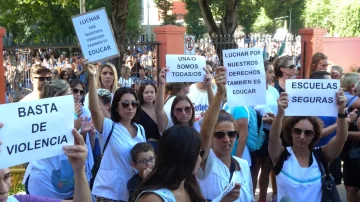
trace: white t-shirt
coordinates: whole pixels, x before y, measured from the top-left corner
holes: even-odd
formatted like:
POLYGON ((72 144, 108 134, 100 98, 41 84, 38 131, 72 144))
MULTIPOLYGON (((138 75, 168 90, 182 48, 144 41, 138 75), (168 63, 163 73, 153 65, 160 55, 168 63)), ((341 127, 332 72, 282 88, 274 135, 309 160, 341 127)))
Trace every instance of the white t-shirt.
MULTIPOLYGON (((146 142, 145 132, 142 126, 134 123, 137 128, 137 136, 133 138, 126 128, 120 123, 115 123, 114 126, 113 132, 103 156, 100 168, 95 179, 92 193, 93 195, 108 198, 114 200, 118 200, 127 201, 129 197, 127 187, 127 182, 133 175, 133 170, 131 166, 131 158, 130 151, 138 142, 146 142)), ((103 133, 99 137, 100 144, 103 144, 106 140, 111 130, 113 122, 111 119, 104 118, 103 133)))
POLYGON ((120 78, 118 81, 118 84, 122 86, 122 87, 126 87, 131 88, 134 83, 133 79, 130 78, 130 77, 126 80, 125 78, 121 77, 120 78))
MULTIPOLYGON (((195 110, 195 119, 196 121, 200 119, 201 117, 201 113, 206 111, 207 110, 209 106, 208 95, 207 90, 202 90, 197 87, 195 82, 195 84, 192 84, 189 89, 189 93, 187 95, 192 102, 194 106, 195 110)), ((216 93, 215 91, 214 93, 216 93)))
MULTIPOLYGON (((200 186, 200 188, 206 200, 212 200, 219 196, 224 189, 229 185, 230 181, 230 171, 228 167, 216 156, 211 148, 206 162, 205 168, 203 171, 200 167, 196 174, 196 176, 200 186)), ((238 175, 236 176, 239 181, 235 181, 241 185, 240 192, 240 198, 237 199, 236 202, 252 202, 256 200, 254 200, 252 179, 251 175, 250 168, 246 160, 233 156, 239 165, 240 167, 240 171, 234 171, 233 175, 238 175)))
MULTIPOLYGON (((266 105, 258 105, 253 108, 260 113, 263 117, 266 113, 272 113, 276 116, 278 108, 277 103, 277 99, 279 98, 279 94, 277 90, 273 87, 269 85, 267 90, 266 93, 266 105)), ((264 122, 264 128, 270 130, 272 126, 264 122)))

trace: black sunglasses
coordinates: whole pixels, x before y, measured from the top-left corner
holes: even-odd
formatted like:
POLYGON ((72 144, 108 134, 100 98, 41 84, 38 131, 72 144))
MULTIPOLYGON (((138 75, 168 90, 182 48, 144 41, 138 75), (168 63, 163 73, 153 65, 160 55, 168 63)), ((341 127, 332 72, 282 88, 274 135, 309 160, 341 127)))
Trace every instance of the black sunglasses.
POLYGON ((238 138, 239 136, 239 135, 238 131, 228 131, 226 132, 220 131, 216 132, 213 133, 215 134, 213 134, 216 139, 222 139, 226 136, 224 135, 228 135, 229 138, 238 138))
POLYGON ((296 65, 291 65, 289 66, 284 66, 284 68, 287 68, 292 69, 296 68, 296 65))
POLYGON ((83 90, 81 90, 74 88, 72 89, 71 89, 73 93, 74 94, 78 94, 80 91, 80 95, 82 95, 82 97, 85 93, 85 91, 83 90))
POLYGON ((312 130, 303 130, 299 128, 293 128, 292 130, 292 134, 295 135, 301 135, 303 133, 306 135, 304 136, 311 137, 316 133, 312 130))
POLYGON ((120 102, 123 108, 128 108, 130 105, 130 103, 133 108, 138 108, 139 106, 139 102, 136 100, 132 100, 131 102, 127 101, 122 101, 120 102))
POLYGON ((181 113, 185 111, 185 113, 190 113, 192 109, 191 107, 187 106, 188 107, 180 108, 175 108, 175 112, 180 113, 181 113))
POLYGON ((52 79, 52 77, 35 77, 33 78, 40 80, 38 81, 42 81, 42 82, 46 80, 47 81, 51 81, 52 79))

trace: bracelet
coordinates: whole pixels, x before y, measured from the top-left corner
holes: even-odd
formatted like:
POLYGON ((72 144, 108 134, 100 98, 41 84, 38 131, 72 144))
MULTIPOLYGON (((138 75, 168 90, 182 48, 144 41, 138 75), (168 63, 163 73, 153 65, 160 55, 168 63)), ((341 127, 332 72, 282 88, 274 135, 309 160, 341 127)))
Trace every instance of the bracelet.
POLYGON ((347 118, 347 113, 342 114, 338 113, 338 118, 347 118))

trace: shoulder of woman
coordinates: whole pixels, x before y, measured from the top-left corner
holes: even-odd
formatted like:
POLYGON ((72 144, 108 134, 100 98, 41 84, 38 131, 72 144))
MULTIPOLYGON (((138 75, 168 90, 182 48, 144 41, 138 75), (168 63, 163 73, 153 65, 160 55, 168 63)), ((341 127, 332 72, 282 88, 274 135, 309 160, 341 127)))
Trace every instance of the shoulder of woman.
POLYGON ((139 198, 135 201, 138 202, 163 202, 163 199, 158 195, 154 193, 144 193, 143 195, 142 193, 140 197, 139 195, 139 198))

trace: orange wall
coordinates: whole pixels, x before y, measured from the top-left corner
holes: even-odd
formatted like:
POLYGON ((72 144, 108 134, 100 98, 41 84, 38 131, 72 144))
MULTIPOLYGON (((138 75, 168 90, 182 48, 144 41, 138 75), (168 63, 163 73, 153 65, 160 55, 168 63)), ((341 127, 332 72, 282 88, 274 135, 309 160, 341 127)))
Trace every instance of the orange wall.
POLYGON ((5 104, 5 83, 4 76, 3 57, 3 38, 5 34, 5 29, 1 27, 0 28, 0 104, 5 104))
POLYGON ((337 37, 325 37, 324 39, 323 48, 323 52, 329 59, 329 61, 333 62, 335 66, 336 65, 340 66, 344 68, 344 72, 352 72, 353 67, 355 71, 359 66, 360 68, 360 37, 345 37, 341 38, 337 37))

